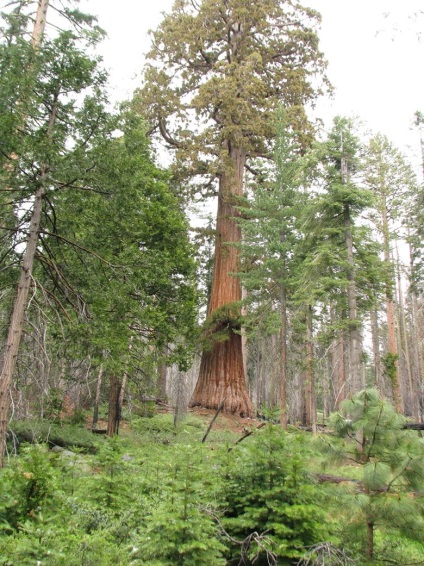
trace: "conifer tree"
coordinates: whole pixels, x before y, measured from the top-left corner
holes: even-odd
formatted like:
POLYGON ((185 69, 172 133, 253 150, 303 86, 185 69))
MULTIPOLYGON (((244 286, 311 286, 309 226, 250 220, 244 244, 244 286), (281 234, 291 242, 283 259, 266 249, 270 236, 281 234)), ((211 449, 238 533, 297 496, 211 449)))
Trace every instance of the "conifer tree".
POLYGON ((252 170, 253 160, 271 157, 270 142, 275 136, 273 114, 281 103, 286 106, 288 122, 306 137, 310 130, 303 106, 316 98, 320 92, 313 83, 317 75, 322 76, 325 64, 318 47, 316 28, 319 17, 316 11, 303 7, 298 1, 260 0, 253 4, 244 0, 204 0, 199 3, 188 0, 176 0, 172 11, 153 34, 153 44, 145 71, 145 83, 135 100, 148 119, 152 133, 158 133, 169 147, 175 150, 175 171, 180 179, 189 177, 197 180, 196 189, 217 191, 218 199, 214 269, 211 296, 208 308, 208 327, 209 347, 204 349, 198 382, 190 404, 217 408, 224 400, 224 411, 251 415, 251 405, 245 389, 239 316, 240 286, 235 275, 238 271, 239 255, 236 247, 241 237, 240 227, 235 219, 237 199, 243 194, 245 168, 252 170))
POLYGON ((416 183, 415 176, 412 169, 400 151, 383 135, 378 134, 370 140, 364 161, 364 180, 367 187, 373 192, 375 199, 375 213, 371 216, 381 240, 385 270, 384 278, 385 288, 387 328, 387 349, 383 360, 386 374, 388 378, 392 389, 395 406, 398 411, 404 411, 404 401, 402 397, 398 363, 399 356, 395 322, 395 307, 396 285, 393 260, 393 242, 396 232, 399 233, 405 213, 416 183))
MULTIPOLYGON (((16 364, 31 284, 43 216, 52 203, 46 193, 53 192, 54 184, 58 182, 59 170, 66 170, 66 157, 69 142, 72 138, 75 144, 70 153, 81 150, 89 141, 91 133, 102 127, 103 121, 99 104, 92 104, 91 127, 80 127, 78 106, 71 96, 86 93, 91 89, 99 91, 105 76, 98 71, 96 61, 89 58, 76 47, 77 37, 69 30, 61 31, 53 41, 44 38, 48 0, 39 0, 32 34, 29 41, 17 37, 8 47, 1 50, 6 60, 3 64, 8 71, 1 81, 0 88, 7 93, 7 113, 1 118, 1 128, 5 135, 6 145, 2 152, 5 160, 2 172, 3 190, 8 191, 9 207, 22 213, 13 226, 2 227, 5 231, 15 233, 14 239, 23 243, 24 251, 19 258, 19 280, 15 282, 15 296, 8 327, 8 334, 3 350, 0 380, 0 461, 3 462, 11 386, 16 364), (19 57, 24 64, 13 89, 8 81, 13 75, 13 67, 19 57)), ((74 22, 78 21, 82 28, 90 28, 91 18, 83 18, 79 12, 70 12, 65 9, 64 14, 74 22)), ((83 32, 87 46, 95 44, 101 35, 97 29, 83 32)), ((86 110, 90 103, 82 106, 86 110)))
POLYGON ((343 402, 338 413, 332 414, 331 423, 339 436, 344 439, 342 447, 335 445, 326 453, 339 460, 349 458, 356 459, 360 466, 363 491, 359 496, 355 496, 356 502, 354 506, 349 505, 349 514, 346 518, 351 527, 362 525, 361 534, 364 538, 365 557, 371 561, 379 554, 384 559, 385 547, 375 550, 376 532, 404 532, 412 539, 422 541, 422 519, 419 502, 414 502, 410 492, 422 489, 424 478, 423 444, 415 433, 404 429, 405 418, 394 410, 388 402, 382 399, 377 390, 362 390, 352 398, 343 402))
POLYGON ((243 240, 240 246, 241 252, 241 269, 239 275, 243 286, 247 292, 245 303, 248 307, 244 322, 251 337, 260 332, 270 336, 280 331, 280 359, 277 365, 279 373, 279 401, 281 412, 281 422, 285 429, 287 422, 288 337, 289 333, 288 313, 292 293, 291 276, 291 267, 294 257, 294 251, 299 235, 298 221, 304 196, 301 186, 303 179, 301 148, 296 144, 295 137, 285 119, 285 113, 283 109, 278 114, 277 135, 274 152, 275 171, 265 170, 259 178, 253 180, 253 192, 239 208, 241 214, 239 219, 243 234, 243 240))

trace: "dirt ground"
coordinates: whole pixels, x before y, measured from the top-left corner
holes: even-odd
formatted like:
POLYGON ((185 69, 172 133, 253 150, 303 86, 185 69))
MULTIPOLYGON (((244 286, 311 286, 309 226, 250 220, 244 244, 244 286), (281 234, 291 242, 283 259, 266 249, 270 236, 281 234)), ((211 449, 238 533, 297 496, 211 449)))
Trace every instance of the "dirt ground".
MULTIPOLYGON (((261 424, 260 420, 252 418, 243 418, 237 415, 233 415, 220 413, 213 423, 213 430, 226 430, 242 435, 256 428, 261 424)), ((210 424, 216 413, 215 409, 208 409, 198 407, 191 409, 187 409, 187 414, 195 416, 204 421, 205 431, 210 424)), ((127 421, 122 420, 120 424, 120 431, 129 431, 131 427, 127 421)), ((100 430, 106 430, 107 426, 107 421, 99 419, 97 427, 100 430)), ((164 413, 171 412, 171 410, 166 408, 159 408, 158 412, 164 413)), ((87 428, 91 429, 92 422, 90 416, 87 420, 87 428)))

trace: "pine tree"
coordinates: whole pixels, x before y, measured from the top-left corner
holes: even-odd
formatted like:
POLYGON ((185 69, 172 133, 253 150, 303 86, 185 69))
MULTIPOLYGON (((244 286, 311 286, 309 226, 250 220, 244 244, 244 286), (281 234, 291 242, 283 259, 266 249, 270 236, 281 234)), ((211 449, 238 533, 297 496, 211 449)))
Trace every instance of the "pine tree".
POLYGON ((349 514, 346 519, 352 525, 363 525, 362 533, 365 538, 365 556, 371 561, 379 554, 384 555, 384 547, 375 551, 375 533, 378 529, 384 532, 406 532, 410 538, 422 541, 422 518, 420 514, 419 504, 414 502, 409 492, 422 489, 424 479, 423 446, 416 433, 404 430, 405 418, 394 410, 390 404, 381 398, 376 390, 364 390, 342 404, 339 412, 334 414, 331 419, 331 424, 343 440, 343 447, 337 446, 334 452, 326 452, 339 459, 354 458, 360 464, 363 493, 355 497, 356 505, 349 508, 349 514))
POLYGON ((402 219, 407 209, 407 205, 416 182, 414 173, 404 157, 385 136, 378 134, 371 139, 367 150, 364 163, 364 180, 367 187, 373 192, 375 199, 375 212, 372 216, 376 229, 380 237, 383 250, 383 258, 385 269, 385 275, 384 279, 385 287, 387 330, 387 349, 383 360, 385 371, 391 386, 395 405, 398 411, 404 411, 404 401, 402 397, 398 363, 399 356, 395 322, 395 309, 396 285, 394 268, 392 243, 395 238, 395 231, 399 231, 402 219))

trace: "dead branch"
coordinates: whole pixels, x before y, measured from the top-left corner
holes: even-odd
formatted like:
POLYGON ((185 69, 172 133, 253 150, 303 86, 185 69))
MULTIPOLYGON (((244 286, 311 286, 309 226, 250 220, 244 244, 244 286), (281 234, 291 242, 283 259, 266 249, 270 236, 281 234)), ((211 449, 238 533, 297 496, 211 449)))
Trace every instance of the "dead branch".
POLYGON ((240 443, 255 432, 263 427, 268 423, 264 422, 258 425, 255 429, 247 430, 245 432, 242 437, 239 438, 233 445, 228 448, 228 452, 230 452, 236 445, 240 443))
POLYGON ((209 426, 201 442, 204 443, 206 440, 210 432, 215 421, 219 414, 222 410, 224 406, 225 401, 225 397, 221 402, 217 409, 217 410, 209 425, 209 426))

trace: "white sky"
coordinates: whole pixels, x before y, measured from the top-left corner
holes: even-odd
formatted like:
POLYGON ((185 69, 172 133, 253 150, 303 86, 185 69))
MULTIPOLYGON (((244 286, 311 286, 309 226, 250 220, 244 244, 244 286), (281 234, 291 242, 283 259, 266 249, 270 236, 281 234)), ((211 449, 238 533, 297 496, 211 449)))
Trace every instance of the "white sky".
MULTIPOLYGON (((395 144, 409 153, 417 164, 420 144, 418 133, 411 130, 415 111, 420 110, 424 112, 424 36, 420 36, 420 29, 424 24, 424 0, 304 0, 304 4, 316 9, 322 14, 321 47, 329 62, 328 75, 336 90, 334 100, 322 100, 317 108, 317 114, 329 125, 334 115, 359 116, 369 129, 386 134, 395 144)), ((108 32, 108 38, 99 49, 111 74, 112 97, 121 100, 130 97, 132 92, 140 83, 140 73, 143 63, 143 55, 149 49, 150 41, 147 31, 156 27, 161 20, 161 13, 171 11, 173 0, 81 0, 80 9, 99 16, 99 24, 108 32)))

